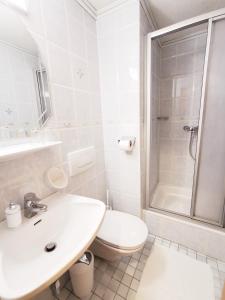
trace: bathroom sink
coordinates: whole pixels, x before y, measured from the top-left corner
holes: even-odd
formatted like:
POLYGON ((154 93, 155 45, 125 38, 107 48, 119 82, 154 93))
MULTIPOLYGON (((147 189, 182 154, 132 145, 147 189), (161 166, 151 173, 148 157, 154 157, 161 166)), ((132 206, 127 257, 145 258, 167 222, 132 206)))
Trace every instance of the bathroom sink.
POLYGON ((5 222, 0 223, 0 298, 5 299, 28 299, 35 295, 51 284, 76 262, 93 241, 103 220, 105 209, 105 205, 101 201, 74 195, 57 193, 41 201, 48 206, 48 211, 41 213, 30 219, 23 219, 21 226, 15 229, 8 229, 5 222), (45 248, 48 243, 55 243, 56 247, 48 253, 45 248))

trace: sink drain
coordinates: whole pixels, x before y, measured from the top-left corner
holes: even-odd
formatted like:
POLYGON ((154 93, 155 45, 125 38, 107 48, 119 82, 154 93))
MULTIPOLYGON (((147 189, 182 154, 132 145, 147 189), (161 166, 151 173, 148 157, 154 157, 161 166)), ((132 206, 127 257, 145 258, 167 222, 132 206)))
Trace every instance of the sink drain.
POLYGON ((49 243, 45 246, 45 250, 46 252, 50 252, 54 251, 57 245, 55 242, 51 242, 49 243))

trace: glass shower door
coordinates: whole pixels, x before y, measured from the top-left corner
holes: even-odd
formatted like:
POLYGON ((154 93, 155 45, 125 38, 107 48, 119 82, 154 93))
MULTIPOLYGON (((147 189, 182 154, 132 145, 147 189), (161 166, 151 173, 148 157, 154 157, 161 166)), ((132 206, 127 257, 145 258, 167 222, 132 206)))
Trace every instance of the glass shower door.
POLYGON ((151 41, 151 97, 149 113, 149 133, 150 137, 149 142, 149 151, 150 155, 149 164, 149 181, 147 184, 149 188, 149 192, 150 208, 183 215, 190 216, 192 193, 193 178, 195 169, 196 147, 198 136, 199 115, 200 107, 204 65, 206 48, 208 21, 188 28, 183 28, 178 31, 157 37, 151 41))
POLYGON ((225 189, 225 18, 211 20, 211 39, 209 48, 208 65, 206 76, 205 95, 203 100, 201 132, 201 137, 199 142, 198 159, 196 174, 195 190, 193 196, 193 217, 197 219, 223 226, 225 189))

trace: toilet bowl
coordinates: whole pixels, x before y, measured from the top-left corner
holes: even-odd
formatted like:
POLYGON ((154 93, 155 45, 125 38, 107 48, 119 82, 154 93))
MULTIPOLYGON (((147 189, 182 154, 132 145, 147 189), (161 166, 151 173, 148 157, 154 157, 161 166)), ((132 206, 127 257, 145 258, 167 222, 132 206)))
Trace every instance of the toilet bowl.
POLYGON ((95 240, 91 246, 92 252, 97 256, 105 259, 110 261, 114 261, 118 259, 122 256, 128 256, 142 249, 147 238, 148 232, 146 224, 139 218, 132 215, 114 210, 107 210, 103 222, 95 240))

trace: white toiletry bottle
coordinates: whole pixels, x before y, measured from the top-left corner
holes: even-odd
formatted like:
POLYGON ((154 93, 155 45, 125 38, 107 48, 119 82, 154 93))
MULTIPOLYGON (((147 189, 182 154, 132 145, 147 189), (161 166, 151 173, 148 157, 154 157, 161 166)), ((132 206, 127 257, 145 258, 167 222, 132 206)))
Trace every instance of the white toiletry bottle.
POLYGON ((15 228, 19 226, 20 225, 22 221, 21 212, 21 208, 19 204, 14 204, 16 203, 11 202, 7 208, 6 207, 5 214, 8 228, 15 228))

